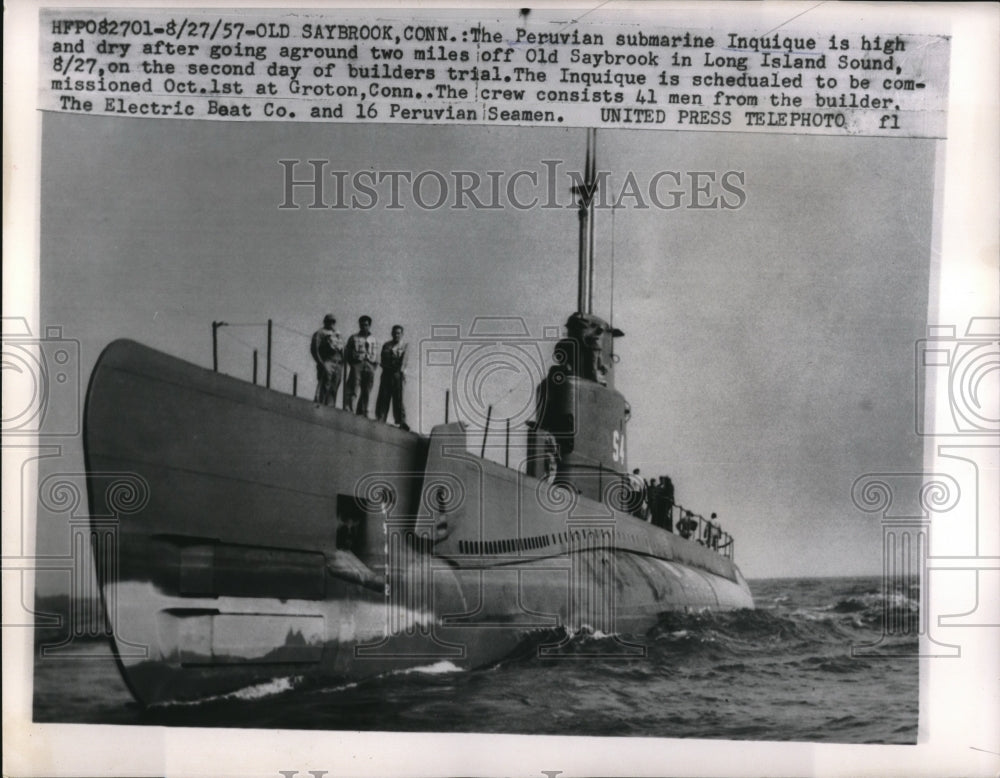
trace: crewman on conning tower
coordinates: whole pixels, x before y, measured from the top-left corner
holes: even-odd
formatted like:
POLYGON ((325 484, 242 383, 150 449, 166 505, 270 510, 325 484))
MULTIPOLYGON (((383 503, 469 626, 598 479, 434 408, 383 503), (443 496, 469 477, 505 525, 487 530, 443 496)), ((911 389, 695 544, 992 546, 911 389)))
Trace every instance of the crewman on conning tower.
POLYGON ((606 375, 607 369, 602 360, 602 337, 606 331, 604 321, 595 316, 577 312, 571 315, 566 323, 567 337, 556 344, 555 351, 556 364, 563 367, 568 373, 607 385, 606 375))

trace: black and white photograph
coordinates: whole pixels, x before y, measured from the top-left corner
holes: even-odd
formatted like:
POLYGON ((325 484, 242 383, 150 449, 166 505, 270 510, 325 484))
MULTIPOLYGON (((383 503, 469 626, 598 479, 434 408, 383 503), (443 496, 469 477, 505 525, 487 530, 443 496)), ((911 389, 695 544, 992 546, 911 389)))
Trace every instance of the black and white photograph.
MULTIPOLYGON (((4 293, 4 650, 22 640, 26 727, 247 750, 288 734, 317 748, 299 759, 275 748, 258 771, 332 774, 768 774, 760 744, 781 744, 773 774, 995 774, 996 734, 997 249, 988 233, 962 232, 947 164, 975 173, 965 148, 953 148, 957 34, 880 13, 869 28, 856 9, 788 22, 792 39, 748 10, 688 15, 670 4, 642 12, 640 23, 607 8, 448 10, 447 29, 490 39, 488 27, 517 30, 496 46, 570 61, 597 30, 663 40, 661 83, 649 95, 666 103, 670 73, 702 66, 743 72, 732 53, 711 61, 690 31, 758 31, 750 43, 733 36, 725 52, 877 44, 878 62, 896 58, 888 85, 852 130, 710 88, 665 129, 600 108, 604 124, 531 111, 490 122, 517 103, 483 71, 468 70, 475 107, 434 117, 413 89, 427 89, 426 59, 406 77, 376 63, 388 29, 403 30, 407 11, 245 12, 319 36, 338 19, 340 42, 317 40, 294 66, 255 56, 245 35, 197 73, 225 83, 227 61, 259 80, 298 84, 296 71, 369 66, 365 96, 326 103, 362 113, 392 104, 392 119, 298 121, 318 101, 212 100, 216 116, 186 118, 183 97, 83 108, 87 90, 109 94, 112 69, 84 88, 70 85, 70 63, 99 39, 115 58, 112 32, 67 34, 64 51, 50 42, 63 17, 41 13, 41 69, 65 66, 68 81, 38 86, 34 306, 20 305, 4 293), (985 694, 959 756, 933 737, 943 687, 962 681, 985 694), (949 109, 893 107, 919 39, 944 67, 918 73, 949 109), (508 734, 489 753, 443 760, 435 737, 508 734), (322 761, 325 747, 371 749, 385 762, 322 761), (548 750, 537 764, 504 756, 522 742, 548 750), (885 134, 895 116, 914 122, 912 133, 885 134)), ((539 101, 633 93, 634 70, 599 61, 583 84, 528 83, 539 101)), ((995 242, 997 153, 991 142, 971 183, 984 199, 964 212, 973 231, 985 224, 995 242)), ((453 69, 424 8, 410 36, 453 69)), ((193 774, 193 757, 158 754, 152 774, 193 774)), ((120 774, 136 767, 45 766, 49 774, 120 774)), ((997 131, 996 94, 983 99, 983 128, 997 131)), ((185 57, 181 35, 147 56, 185 57)))

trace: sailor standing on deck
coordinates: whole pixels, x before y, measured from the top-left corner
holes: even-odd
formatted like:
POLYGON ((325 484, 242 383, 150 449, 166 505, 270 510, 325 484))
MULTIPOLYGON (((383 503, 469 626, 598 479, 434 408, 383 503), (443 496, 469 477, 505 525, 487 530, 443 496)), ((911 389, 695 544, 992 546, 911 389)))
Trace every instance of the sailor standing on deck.
POLYGON ((646 520, 649 505, 648 501, 649 495, 647 491, 645 480, 641 476, 641 472, 639 468, 635 468, 632 473, 632 477, 628 478, 629 484, 625 507, 633 516, 642 520, 646 520))
POLYGON ((337 319, 331 314, 327 314, 324 318, 322 327, 312 335, 310 351, 317 367, 317 386, 314 401, 322 405, 335 405, 337 393, 342 379, 344 343, 340 334, 334 327, 337 319))
POLYGON ((708 545, 712 548, 718 550, 722 532, 717 518, 717 514, 714 511, 711 515, 709 522, 711 528, 710 535, 708 539, 708 545))
POLYGON ((378 342, 371 333, 372 317, 364 315, 359 318, 359 332, 352 335, 347 341, 346 356, 349 367, 349 373, 344 395, 344 409, 367 417, 369 400, 375 377, 375 370, 378 365, 379 349, 378 342))
POLYGON ((658 484, 651 481, 650 492, 650 509, 652 524, 673 533, 674 488, 671 479, 667 476, 660 476, 658 484))
POLYGON ((677 528, 681 538, 690 539, 697 528, 697 523, 694 519, 691 510, 685 510, 677 524, 677 528))
POLYGON ((398 324, 391 327, 392 339, 384 344, 381 351, 382 372, 376 406, 376 419, 385 423, 391 406, 396 424, 403 430, 410 430, 407 424, 403 397, 407 359, 407 344, 402 341, 404 328, 398 324))

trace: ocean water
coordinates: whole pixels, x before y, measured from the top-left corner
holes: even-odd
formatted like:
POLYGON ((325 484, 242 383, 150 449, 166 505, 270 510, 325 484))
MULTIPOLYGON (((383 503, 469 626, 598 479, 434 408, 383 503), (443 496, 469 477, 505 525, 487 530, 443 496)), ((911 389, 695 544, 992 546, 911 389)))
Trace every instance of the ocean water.
POLYGON ((917 621, 918 593, 913 583, 884 594, 880 578, 821 579, 769 579, 750 582, 758 609, 727 613, 665 614, 647 634, 622 636, 574 634, 561 658, 540 658, 531 646, 495 666, 464 672, 445 662, 354 684, 321 686, 278 680, 217 699, 143 709, 133 702, 104 643, 80 641, 59 659, 35 657, 34 720, 41 722, 63 722, 313 729, 512 733, 908 744, 916 741, 918 709, 917 621), (645 646, 645 657, 623 648, 623 644, 645 646))

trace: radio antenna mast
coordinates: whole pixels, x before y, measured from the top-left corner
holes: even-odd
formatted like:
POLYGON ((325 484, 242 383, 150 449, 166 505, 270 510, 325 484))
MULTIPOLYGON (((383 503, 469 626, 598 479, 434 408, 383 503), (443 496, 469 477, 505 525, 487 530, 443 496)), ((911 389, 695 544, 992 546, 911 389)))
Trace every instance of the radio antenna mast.
POLYGON ((587 128, 587 146, 584 176, 584 181, 571 190, 578 196, 579 238, 578 312, 585 314, 593 314, 593 293, 594 271, 593 261, 594 235, 593 201, 597 191, 596 174, 596 128, 587 128))

